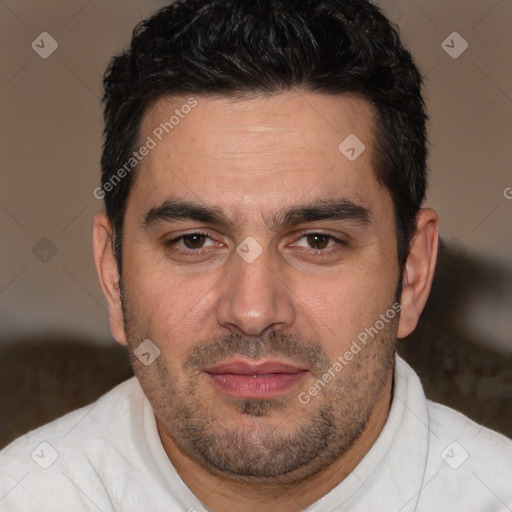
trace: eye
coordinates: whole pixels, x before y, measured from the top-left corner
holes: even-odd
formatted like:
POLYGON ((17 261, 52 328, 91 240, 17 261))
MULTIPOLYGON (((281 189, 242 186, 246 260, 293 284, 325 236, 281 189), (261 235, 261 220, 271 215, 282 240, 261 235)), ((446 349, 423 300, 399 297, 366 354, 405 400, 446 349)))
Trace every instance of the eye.
POLYGON ((191 233, 185 234, 167 241, 165 244, 166 247, 174 250, 193 253, 207 247, 215 245, 215 243, 208 234, 199 232, 195 232, 191 233))
POLYGON ((338 243, 342 243, 342 241, 336 238, 331 235, 320 233, 309 233, 302 236, 299 241, 294 244, 295 246, 304 247, 316 250, 324 250, 330 248, 338 243))
POLYGON ((203 247, 206 241, 209 237, 207 235, 199 233, 191 233, 193 234, 184 235, 180 237, 184 246, 188 249, 198 249, 203 247))

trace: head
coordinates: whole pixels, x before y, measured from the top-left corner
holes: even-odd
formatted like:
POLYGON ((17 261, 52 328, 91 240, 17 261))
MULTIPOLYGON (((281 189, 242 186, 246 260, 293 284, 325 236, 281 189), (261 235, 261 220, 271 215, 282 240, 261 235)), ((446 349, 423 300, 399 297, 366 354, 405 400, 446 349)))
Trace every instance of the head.
POLYGON ((437 224, 435 213, 421 209, 426 187, 426 117, 421 92, 421 77, 393 27, 373 5, 364 1, 337 0, 232 2, 228 0, 186 0, 172 4, 135 28, 130 49, 112 60, 105 76, 105 141, 102 160, 102 189, 107 213, 96 216, 94 232, 95 258, 102 286, 109 303, 112 330, 117 340, 128 345, 137 377, 154 408, 160 427, 177 446, 209 469, 234 478, 288 480, 306 478, 353 447, 391 387, 396 338, 412 332, 428 296, 435 261, 437 224), (136 356, 145 349, 147 366, 136 356), (257 375, 251 383, 247 372, 257 375))

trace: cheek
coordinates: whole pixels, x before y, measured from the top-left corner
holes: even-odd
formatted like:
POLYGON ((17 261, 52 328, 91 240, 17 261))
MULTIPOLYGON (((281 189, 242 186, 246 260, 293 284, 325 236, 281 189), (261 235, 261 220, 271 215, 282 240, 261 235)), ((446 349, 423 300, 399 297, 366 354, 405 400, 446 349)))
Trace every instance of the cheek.
POLYGON ((330 355, 335 357, 351 343, 362 331, 374 325, 381 315, 386 313, 392 305, 394 294, 395 284, 393 275, 390 271, 385 276, 362 265, 358 268, 353 267, 350 271, 341 269, 330 277, 312 282, 305 281, 296 289, 297 305, 300 311, 297 317, 301 319, 301 330, 312 332, 318 338, 322 339, 326 348, 330 355))
POLYGON ((138 327, 143 330, 144 336, 152 337, 161 344, 167 344, 171 339, 174 349, 179 351, 184 350, 199 336, 199 332, 204 326, 207 320, 211 316, 212 300, 210 291, 214 286, 214 282, 209 283, 203 278, 194 278, 179 276, 157 267, 152 270, 140 270, 152 267, 146 264, 131 267, 126 266, 126 275, 131 277, 125 285, 127 297, 132 314, 137 320, 138 327))

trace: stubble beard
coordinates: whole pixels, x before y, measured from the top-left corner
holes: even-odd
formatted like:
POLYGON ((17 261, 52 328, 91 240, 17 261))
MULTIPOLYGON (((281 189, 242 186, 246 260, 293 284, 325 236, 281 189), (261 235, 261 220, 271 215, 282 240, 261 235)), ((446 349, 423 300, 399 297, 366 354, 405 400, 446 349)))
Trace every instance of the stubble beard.
POLYGON ((180 449, 213 473, 243 482, 263 485, 294 483, 307 479, 328 466, 352 447, 364 430, 393 371, 396 340, 396 322, 391 322, 373 339, 305 406, 298 406, 298 397, 260 400, 236 399, 229 400, 232 412, 228 418, 219 417, 214 404, 208 404, 201 395, 198 378, 204 366, 237 355, 255 358, 284 356, 300 363, 307 363, 316 380, 333 364, 320 344, 311 341, 303 342, 292 336, 277 332, 258 338, 235 334, 196 344, 181 369, 186 377, 182 382, 168 370, 163 352, 149 367, 142 366, 132 352, 147 335, 141 333, 123 297, 123 309, 126 336, 134 371, 159 421, 180 449), (230 426, 229 418, 243 418, 243 427, 238 420, 230 426), (279 423, 274 420, 276 415, 282 418, 279 423))

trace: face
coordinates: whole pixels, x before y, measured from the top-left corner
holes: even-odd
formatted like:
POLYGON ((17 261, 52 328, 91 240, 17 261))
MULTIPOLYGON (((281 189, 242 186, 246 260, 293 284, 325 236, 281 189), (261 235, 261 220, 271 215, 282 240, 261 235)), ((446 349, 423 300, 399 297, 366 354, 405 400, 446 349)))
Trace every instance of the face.
POLYGON ((376 181, 373 169, 373 112, 369 103, 359 97, 290 93, 240 100, 196 97, 193 108, 183 108, 189 99, 160 100, 147 112, 141 127, 141 142, 151 137, 156 144, 144 158, 128 200, 123 233, 123 306, 124 332, 136 374, 155 411, 161 434, 173 440, 184 452, 214 472, 239 478, 289 481, 313 474, 348 450, 366 426, 380 396, 390 387, 398 319, 395 296, 399 275, 393 205, 388 191, 376 181), (145 339, 150 339, 156 359, 146 367, 133 353, 145 339), (178 110, 181 114, 167 135, 156 132, 178 110), (364 151, 350 138, 348 147, 339 145, 352 133, 364 144, 364 151))

